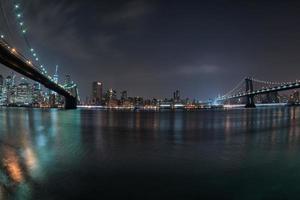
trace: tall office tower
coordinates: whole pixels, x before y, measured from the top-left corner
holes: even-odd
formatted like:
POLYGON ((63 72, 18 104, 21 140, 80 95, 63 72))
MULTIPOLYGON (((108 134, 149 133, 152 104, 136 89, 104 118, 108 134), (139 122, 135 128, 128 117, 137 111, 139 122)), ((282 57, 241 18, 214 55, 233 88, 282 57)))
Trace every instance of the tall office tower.
POLYGON ((111 89, 110 88, 107 92, 107 96, 109 100, 113 100, 117 99, 117 92, 115 90, 111 89))
POLYGON ((177 90, 173 93, 173 98, 174 102, 178 103, 179 101, 180 103, 180 92, 181 91, 177 90))
POLYGON ((94 81, 92 84, 92 101, 94 105, 101 105, 102 101, 103 85, 102 83, 98 81, 94 81))
POLYGON ((42 102, 43 101, 42 97, 41 88, 39 83, 35 82, 33 85, 32 90, 32 101, 34 105, 35 106, 39 106, 42 102))
POLYGON ((13 80, 12 76, 7 76, 5 80, 5 87, 10 88, 13 86, 13 80))
POLYGON ((111 89, 110 89, 106 92, 105 97, 105 104, 110 107, 114 107, 118 105, 117 94, 117 92, 115 90, 111 89))
POLYGON ((6 91, 4 92, 6 93, 5 96, 5 104, 7 105, 12 104, 14 103, 15 93, 15 92, 14 75, 10 76, 11 75, 7 76, 5 80, 5 84, 4 86, 6 91))
POLYGON ((58 84, 58 78, 59 80, 58 71, 58 65, 56 65, 56 68, 55 73, 53 77, 54 82, 57 84, 58 84))
POLYGON ((32 91, 30 85, 25 78, 22 78, 20 83, 16 88, 16 94, 15 101, 14 103, 20 106, 28 106, 32 104, 32 91))

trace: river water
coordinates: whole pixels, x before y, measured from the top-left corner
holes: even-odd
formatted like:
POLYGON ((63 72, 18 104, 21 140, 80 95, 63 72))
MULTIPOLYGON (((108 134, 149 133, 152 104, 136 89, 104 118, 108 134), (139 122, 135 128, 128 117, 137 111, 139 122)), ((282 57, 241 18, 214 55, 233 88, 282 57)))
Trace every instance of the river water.
POLYGON ((52 110, 13 108, 0 108, 0 199, 18 199, 22 200, 33 199, 43 200, 64 199, 184 199, 294 199, 299 197, 300 188, 300 107, 269 107, 268 108, 219 110, 206 110, 191 112, 111 112, 95 110, 52 110))

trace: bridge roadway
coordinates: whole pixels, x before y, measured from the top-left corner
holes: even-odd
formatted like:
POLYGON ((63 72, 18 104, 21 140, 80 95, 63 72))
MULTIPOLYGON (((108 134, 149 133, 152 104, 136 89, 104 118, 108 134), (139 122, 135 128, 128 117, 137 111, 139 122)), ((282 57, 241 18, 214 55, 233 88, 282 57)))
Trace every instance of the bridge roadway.
POLYGON ((56 83, 44 74, 21 54, 14 49, 15 48, 10 47, 6 41, 2 40, 0 40, 0 63, 13 70, 33 80, 38 82, 43 85, 47 88, 65 97, 65 109, 76 109, 77 105, 77 98, 73 96, 70 92, 64 89, 63 87, 56 83))
POLYGON ((244 92, 233 95, 221 97, 216 100, 218 100, 222 101, 223 100, 227 100, 237 98, 245 97, 249 96, 253 96, 261 94, 264 94, 272 92, 277 92, 287 90, 295 89, 300 88, 300 82, 298 81, 294 82, 293 82, 285 84, 278 86, 268 88, 258 89, 260 90, 255 90, 251 92, 244 92))

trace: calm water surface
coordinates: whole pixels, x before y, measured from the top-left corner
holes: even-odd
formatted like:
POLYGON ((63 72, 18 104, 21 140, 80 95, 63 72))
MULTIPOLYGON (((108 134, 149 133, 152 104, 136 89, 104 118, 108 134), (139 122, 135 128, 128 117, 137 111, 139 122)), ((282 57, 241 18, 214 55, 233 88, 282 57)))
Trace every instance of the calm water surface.
POLYGON ((223 110, 208 110, 192 112, 110 112, 91 110, 75 110, 71 111, 55 110, 0 108, 0 199, 36 199, 40 200, 69 199, 181 199, 289 199, 299 199, 300 188, 300 108, 273 107, 271 108, 223 110))

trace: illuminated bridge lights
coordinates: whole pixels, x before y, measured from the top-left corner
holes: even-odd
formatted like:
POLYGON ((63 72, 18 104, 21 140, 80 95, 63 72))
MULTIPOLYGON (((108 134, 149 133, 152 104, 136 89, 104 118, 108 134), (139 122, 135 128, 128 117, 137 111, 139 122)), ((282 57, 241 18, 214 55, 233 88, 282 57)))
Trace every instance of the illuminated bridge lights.
MULTIPOLYGON (((298 80, 297 80, 294 82, 282 82, 284 83, 274 82, 261 81, 253 79, 251 80, 259 81, 260 83, 273 84, 277 84, 276 86, 267 88, 263 86, 262 88, 254 90, 255 91, 237 92, 236 94, 232 93, 227 93, 227 94, 217 98, 219 100, 224 100, 234 98, 242 97, 250 95, 254 95, 266 93, 276 91, 287 90, 291 89, 295 87, 300 87, 300 81, 298 80)), ((239 87, 235 87, 235 89, 237 88, 239 87)), ((232 92, 235 90, 231 90, 232 92)))
MULTIPOLYGON (((15 2, 13 6, 14 6, 14 10, 16 18, 17 25, 19 26, 21 32, 24 36, 27 41, 27 42, 26 42, 29 49, 32 54, 32 56, 36 59, 33 59, 37 62, 41 61, 40 60, 37 56, 37 55, 35 51, 28 42, 27 36, 26 38, 27 31, 27 27, 24 25, 26 24, 23 19, 23 13, 21 7, 21 5, 19 1, 18 1, 16 2, 15 2)), ((37 65, 38 66, 47 74, 47 72, 43 69, 45 68, 40 66, 38 62, 37 65)))

